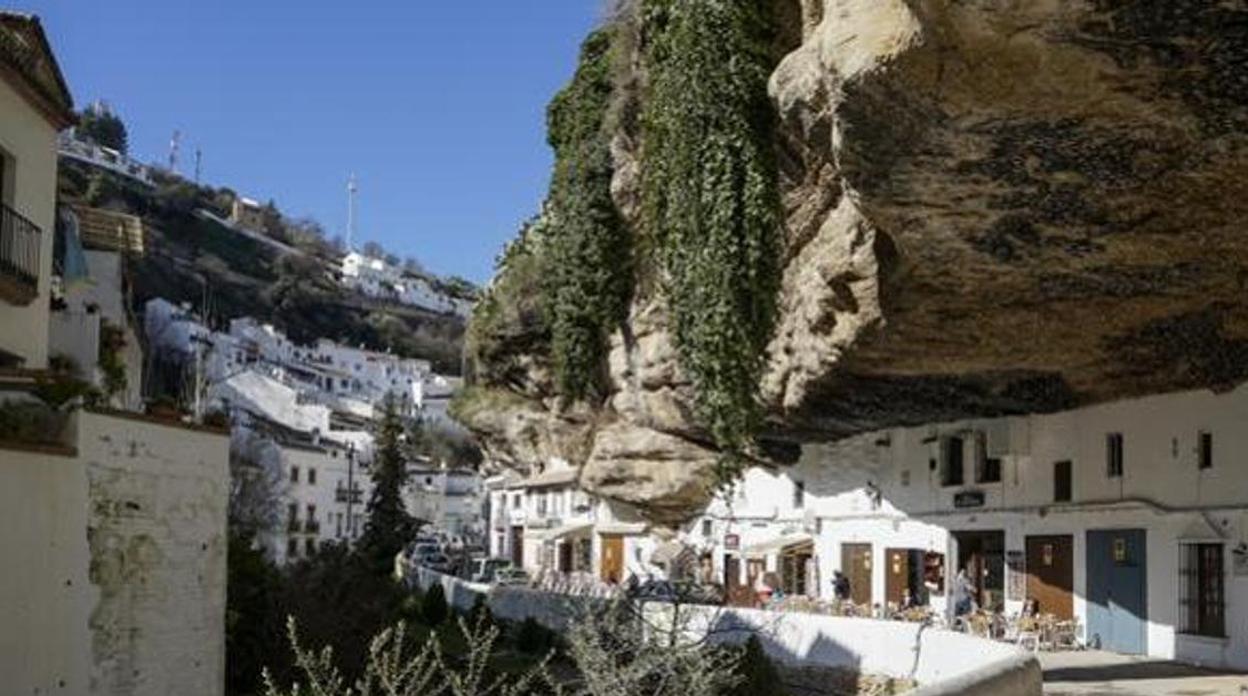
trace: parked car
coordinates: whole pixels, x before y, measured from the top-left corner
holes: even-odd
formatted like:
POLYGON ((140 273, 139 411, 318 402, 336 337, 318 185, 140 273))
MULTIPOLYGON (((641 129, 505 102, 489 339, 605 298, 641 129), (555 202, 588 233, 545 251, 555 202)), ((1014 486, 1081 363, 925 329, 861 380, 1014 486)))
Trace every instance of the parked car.
POLYGON ((423 560, 430 556, 441 553, 441 549, 439 545, 435 543, 425 542, 420 543, 416 543, 409 555, 412 562, 419 565, 423 565, 423 560))
POLYGON ((511 560, 504 558, 478 558, 473 560, 469 579, 474 582, 483 583, 493 583, 498 572, 511 569, 511 560))
POLYGON ((499 585, 528 585, 530 577, 527 571, 521 568, 507 567, 495 571, 493 583, 499 585))
POLYGON ((721 590, 714 586, 685 581, 650 580, 643 583, 630 593, 630 597, 638 600, 671 603, 709 605, 723 605, 723 594, 721 590))
POLYGON ((425 556, 420 562, 420 565, 431 570, 442 573, 450 573, 452 564, 451 558, 440 552, 425 556))

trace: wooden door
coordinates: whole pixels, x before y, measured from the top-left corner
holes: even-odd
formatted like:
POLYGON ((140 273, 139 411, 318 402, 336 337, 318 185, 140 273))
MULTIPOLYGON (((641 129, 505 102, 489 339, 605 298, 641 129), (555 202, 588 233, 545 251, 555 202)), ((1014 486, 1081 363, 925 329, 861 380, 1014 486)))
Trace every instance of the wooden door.
POLYGON ((523 527, 518 525, 511 528, 511 558, 513 566, 520 568, 524 568, 523 537, 523 527))
POLYGON ((910 580, 912 571, 910 565, 910 549, 888 548, 885 552, 886 569, 885 567, 886 593, 885 602, 900 607, 903 603, 905 592, 909 589, 911 584, 910 580))
POLYGON ((741 585, 740 574, 740 561, 738 557, 733 555, 724 555, 724 584, 726 588, 733 588, 741 585))
POLYGON ((605 535, 601 536, 602 540, 600 562, 600 575, 603 581, 610 583, 619 584, 623 579, 624 560, 623 545, 623 537, 619 535, 605 535))
POLYGON ((872 605, 872 544, 842 544, 841 571, 848 578, 850 585, 850 598, 856 605, 872 605))
POLYGON ((1073 619, 1073 538, 1068 535, 1051 536, 1027 536, 1026 541, 1026 597, 1036 600, 1040 612, 1054 615, 1063 620, 1073 619))
POLYGON ((569 573, 573 571, 573 541, 566 541, 559 545, 558 556, 558 571, 564 573, 569 573))

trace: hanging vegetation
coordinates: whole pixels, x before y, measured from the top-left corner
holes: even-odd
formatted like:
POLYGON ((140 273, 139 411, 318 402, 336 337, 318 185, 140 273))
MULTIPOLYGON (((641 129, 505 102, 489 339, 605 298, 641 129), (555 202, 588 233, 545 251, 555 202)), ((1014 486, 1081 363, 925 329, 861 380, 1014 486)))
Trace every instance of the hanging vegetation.
POLYGON ((642 155, 644 226, 663 269, 667 298, 682 366, 695 385, 697 413, 723 453, 721 478, 729 482, 739 470, 762 419, 757 394, 765 347, 773 332, 781 259, 781 213, 773 149, 774 113, 765 88, 773 60, 771 51, 773 32, 767 0, 641 0, 643 61, 649 80, 642 102, 643 151, 642 155))
POLYGON ((603 28, 590 35, 582 46, 579 67, 571 83, 554 98, 548 110, 548 140, 556 155, 548 206, 549 223, 543 257, 542 294, 551 334, 551 351, 559 393, 570 400, 599 397, 604 394, 607 339, 612 329, 625 318, 632 285, 629 233, 613 203, 610 188, 613 171, 609 135, 603 126, 613 91, 610 75, 612 30, 603 28))

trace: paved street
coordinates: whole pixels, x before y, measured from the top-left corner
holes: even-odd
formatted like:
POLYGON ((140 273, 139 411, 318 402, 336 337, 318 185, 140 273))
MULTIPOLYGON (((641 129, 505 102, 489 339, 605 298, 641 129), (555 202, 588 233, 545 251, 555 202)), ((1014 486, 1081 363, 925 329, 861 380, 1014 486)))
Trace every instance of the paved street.
POLYGON ((1052 696, 1248 696, 1248 675, 1223 673, 1156 659, 1126 656, 1096 651, 1041 653, 1039 657, 1044 670, 1045 695, 1052 696))

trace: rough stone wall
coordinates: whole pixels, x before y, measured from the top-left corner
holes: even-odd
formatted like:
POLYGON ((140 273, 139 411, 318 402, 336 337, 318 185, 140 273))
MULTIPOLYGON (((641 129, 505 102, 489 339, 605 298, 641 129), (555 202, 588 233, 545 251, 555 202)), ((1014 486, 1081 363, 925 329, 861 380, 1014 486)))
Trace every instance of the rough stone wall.
POLYGON ((79 446, 89 482, 90 511, 86 533, 90 548, 90 580, 98 596, 89 620, 92 658, 90 693, 110 696, 221 695, 224 688, 224 633, 226 586, 226 517, 228 486, 228 436, 149 422, 131 417, 85 412, 80 417, 79 446))
MULTIPOLYGON (((834 439, 883 428, 978 417, 1045 412, 1154 393, 1203 388, 1225 391, 1248 378, 1248 244, 1240 225, 1248 212, 1248 88, 1240 77, 1248 67, 1248 6, 1192 0, 1096 0, 1013 2, 925 0, 780 0, 785 55, 771 77, 787 242, 777 325, 760 391, 770 416, 762 453, 774 463, 790 463, 794 443, 834 439)), ((692 395, 675 359, 662 300, 640 291, 624 328, 612 338, 608 365, 613 394, 599 409, 564 412, 543 384, 540 350, 527 343, 513 345, 507 382, 497 385, 518 395, 479 410, 469 424, 501 459, 526 467, 556 455, 583 467, 581 484, 607 497, 639 505, 655 521, 673 524, 694 514, 708 501, 708 474, 717 455, 691 413, 692 395)), ((620 132, 613 142, 613 196, 625 217, 636 223, 641 172, 637 133, 620 132)))

